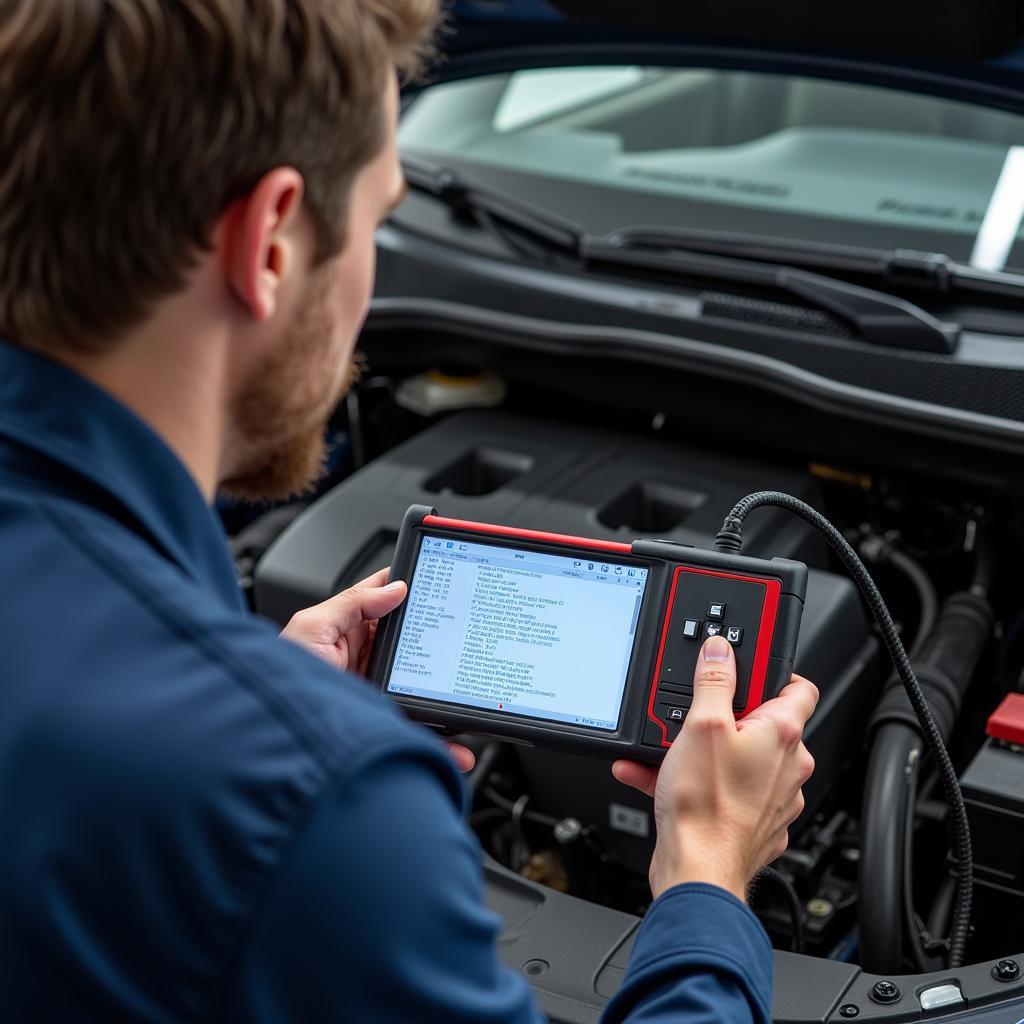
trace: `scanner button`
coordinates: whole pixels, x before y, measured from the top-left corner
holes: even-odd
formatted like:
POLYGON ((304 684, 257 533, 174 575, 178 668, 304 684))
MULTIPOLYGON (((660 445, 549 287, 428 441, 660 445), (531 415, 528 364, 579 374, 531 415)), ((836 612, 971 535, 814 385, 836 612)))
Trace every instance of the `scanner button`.
POLYGON ((685 639, 693 639, 697 636, 699 628, 699 624, 697 620, 691 619, 687 619, 684 623, 682 632, 685 639))
POLYGON ((706 637, 716 636, 722 633, 724 628, 722 624, 713 622, 707 622, 705 629, 706 637))
POLYGON ((743 627, 735 626, 727 626, 725 632, 726 638, 731 645, 738 646, 742 643, 743 635, 743 627))
POLYGON ((711 602, 708 607, 707 617, 712 620, 720 622, 724 620, 725 616, 726 605, 718 602, 711 602))
POLYGON ((693 682, 685 683, 680 680, 666 679, 662 679, 659 683, 659 691, 663 694, 671 694, 686 697, 692 699, 693 693, 693 682))
POLYGON ((672 707, 668 709, 668 719, 674 721, 682 721, 684 717, 684 709, 676 707, 672 707))

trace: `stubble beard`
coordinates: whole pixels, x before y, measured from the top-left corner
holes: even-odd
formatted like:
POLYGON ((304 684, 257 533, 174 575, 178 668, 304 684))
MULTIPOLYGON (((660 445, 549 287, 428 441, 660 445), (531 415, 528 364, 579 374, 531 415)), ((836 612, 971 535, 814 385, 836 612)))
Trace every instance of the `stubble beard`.
POLYGON ((359 352, 349 357, 348 346, 340 347, 335 336, 337 329, 331 306, 329 265, 314 271, 296 317, 280 346, 234 401, 231 413, 232 428, 240 450, 229 478, 222 481, 221 492, 229 498, 261 503, 285 500, 308 492, 325 476, 327 460, 326 426, 335 408, 359 378, 364 363, 359 352), (340 358, 348 362, 340 385, 331 384, 340 358))

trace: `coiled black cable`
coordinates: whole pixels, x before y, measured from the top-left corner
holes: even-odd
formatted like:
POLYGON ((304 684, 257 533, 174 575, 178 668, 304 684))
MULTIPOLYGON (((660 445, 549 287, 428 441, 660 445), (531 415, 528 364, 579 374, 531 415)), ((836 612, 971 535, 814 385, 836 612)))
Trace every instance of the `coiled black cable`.
POLYGON ((747 515, 756 508, 770 506, 786 509, 802 518, 822 535, 836 553, 859 588, 877 623, 884 643, 902 682, 921 729, 929 753, 938 769, 952 817, 954 850, 957 858, 957 891, 950 938, 949 968, 957 968, 963 965, 969 933, 973 888, 973 860, 968 819, 958 779, 938 729, 899 636, 897 628, 874 581, 852 547, 829 521, 809 505, 783 492, 763 491, 749 495, 736 504, 727 516, 717 536, 715 549, 722 552, 737 553, 741 550, 743 524, 747 515))

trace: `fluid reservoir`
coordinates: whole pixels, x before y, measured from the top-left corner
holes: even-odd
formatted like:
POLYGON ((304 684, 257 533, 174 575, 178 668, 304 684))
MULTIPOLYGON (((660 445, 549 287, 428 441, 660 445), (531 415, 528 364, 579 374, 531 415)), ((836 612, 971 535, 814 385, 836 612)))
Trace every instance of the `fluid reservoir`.
POLYGON ((403 380, 395 392, 395 400, 400 407, 429 418, 439 413, 472 408, 486 408, 499 406, 504 402, 507 391, 503 380, 493 372, 448 366, 435 368, 403 380))

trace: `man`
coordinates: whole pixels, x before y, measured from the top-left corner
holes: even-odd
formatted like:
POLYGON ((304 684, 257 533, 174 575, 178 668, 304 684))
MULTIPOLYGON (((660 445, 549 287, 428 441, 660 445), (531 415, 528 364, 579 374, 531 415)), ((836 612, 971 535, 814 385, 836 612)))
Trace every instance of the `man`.
MULTIPOLYGON (((395 145, 396 70, 413 70, 437 18, 431 0, 10 0, 0 5, 0 437, 0 549, 5 583, 0 638, 0 989, 5 1021, 369 1021, 520 1022, 538 1019, 525 979, 498 965, 495 916, 482 908, 479 851, 461 820, 462 788, 450 753, 348 674, 364 665, 374 619, 400 604, 406 588, 376 578, 294 619, 286 642, 245 612, 211 502, 218 490, 251 497, 291 494, 318 473, 324 422, 349 382, 352 348, 372 290, 374 230, 402 195, 395 145)), ((769 943, 742 900, 752 875, 782 850, 812 765, 799 737, 818 695, 801 679, 736 727, 730 712, 735 670, 729 645, 712 639, 703 650, 692 713, 660 772, 620 762, 616 777, 653 794, 659 837, 649 879, 656 899, 640 931, 626 979, 606 1021, 767 1021, 771 964, 769 943)))

